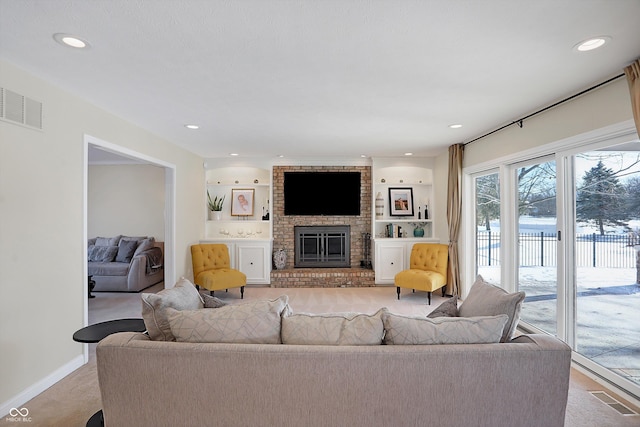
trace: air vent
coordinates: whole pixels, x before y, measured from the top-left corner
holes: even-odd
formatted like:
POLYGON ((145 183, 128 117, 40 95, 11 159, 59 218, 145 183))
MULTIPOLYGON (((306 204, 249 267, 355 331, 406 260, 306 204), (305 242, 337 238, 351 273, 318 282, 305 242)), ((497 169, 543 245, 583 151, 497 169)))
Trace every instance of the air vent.
POLYGON ((0 88, 0 119, 9 122, 25 126, 34 129, 42 130, 43 126, 43 107, 42 103, 5 88, 0 88))
POLYGON ((612 409, 624 416, 633 416, 638 415, 637 413, 603 391, 590 391, 589 393, 601 401, 612 409))

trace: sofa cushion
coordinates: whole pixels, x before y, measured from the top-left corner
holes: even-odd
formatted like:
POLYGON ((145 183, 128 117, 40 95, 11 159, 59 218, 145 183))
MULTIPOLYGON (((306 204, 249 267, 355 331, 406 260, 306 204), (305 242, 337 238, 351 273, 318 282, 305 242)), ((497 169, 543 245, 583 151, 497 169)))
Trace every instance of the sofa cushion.
POLYGON ((130 263, 134 253, 138 245, 138 241, 134 240, 127 240, 121 239, 118 245, 118 250, 115 259, 116 262, 126 263, 130 263))
POLYGON ((433 319, 424 317, 403 316, 386 312, 382 316, 385 332, 384 343, 390 345, 413 345, 436 344, 466 344, 499 343, 505 325, 508 320, 508 316, 503 314, 496 316, 487 316, 467 318, 455 317, 441 317, 433 319))
POLYGON ((172 309, 168 309, 168 318, 172 333, 178 342, 205 343, 243 343, 266 344, 281 344, 281 316, 289 314, 288 296, 284 295, 274 300, 259 300, 225 306, 216 309, 190 310, 179 311, 172 309))
POLYGON ((183 310, 191 310, 203 308, 204 304, 199 293, 193 284, 185 278, 181 278, 173 288, 162 290, 156 294, 150 293, 142 293, 142 314, 149 336, 152 340, 169 341, 175 341, 175 338, 171 332, 167 312, 170 309, 183 310))
POLYGON ((509 341, 512 337, 518 323, 520 316, 521 307, 525 297, 525 292, 509 293, 503 289, 486 282, 479 274, 468 295, 459 308, 459 316, 463 317, 486 316, 491 316, 501 314, 506 314, 509 319, 505 326, 501 339, 501 342, 509 341))
POLYGON ((127 276, 129 269, 130 265, 126 263, 108 262, 88 262, 88 274, 95 276, 127 276))
POLYGON ((118 252, 118 246, 99 246, 93 245, 88 248, 88 262, 113 262, 118 252))
POLYGON ((453 296, 444 302, 440 304, 437 308, 427 315, 428 318, 447 317, 458 317, 457 296, 453 296))
POLYGON ((381 316, 387 309, 383 308, 374 314, 340 313, 316 314, 297 313, 282 318, 282 344, 305 345, 381 345, 384 333, 384 329, 381 316))
POLYGON ((106 237, 97 237, 95 242, 95 246, 118 246, 119 240, 120 242, 121 235, 116 235, 118 236, 108 238, 106 237))

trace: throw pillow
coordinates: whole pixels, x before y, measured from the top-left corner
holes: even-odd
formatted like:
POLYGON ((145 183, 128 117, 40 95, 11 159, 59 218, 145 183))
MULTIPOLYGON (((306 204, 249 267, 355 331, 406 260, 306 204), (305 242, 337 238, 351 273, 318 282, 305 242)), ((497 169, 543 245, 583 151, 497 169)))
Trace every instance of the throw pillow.
POLYGON ((352 313, 306 314, 298 313, 282 318, 282 344, 303 345, 381 345, 384 334, 384 329, 381 315, 388 309, 382 308, 372 315, 352 313))
POLYGON ((130 263, 133 255, 139 243, 135 240, 127 240, 121 239, 118 245, 118 249, 115 261, 125 263, 130 263))
POLYGON ((458 317, 457 295, 452 297, 441 304, 435 309, 427 315, 428 318, 447 317, 458 317))
POLYGON ((199 293, 193 284, 185 278, 181 278, 173 288, 165 289, 155 294, 149 293, 142 293, 142 316, 149 335, 152 340, 167 341, 176 341, 172 333, 167 315, 167 310, 171 308, 178 310, 190 310, 203 308, 204 305, 199 293))
POLYGON ((148 237, 150 238, 143 239, 139 244, 134 253, 134 257, 145 251, 154 247, 155 243, 155 238, 153 237, 148 237))
POLYGON ((504 327, 508 319, 507 315, 475 317, 471 318, 451 317, 442 317, 434 319, 422 317, 408 317, 385 312, 382 317, 385 330, 384 344, 390 345, 473 344, 496 343, 500 341, 504 327))
POLYGON ((509 293, 503 289, 488 283, 483 278, 479 274, 468 295, 459 308, 459 313, 460 317, 491 316, 501 314, 506 314, 509 319, 504 328, 501 340, 501 342, 505 342, 511 339, 518 323, 520 315, 521 307, 525 297, 525 292, 509 293))
POLYGON ((168 317, 172 333, 178 342, 204 343, 243 343, 266 344, 281 344, 281 318, 283 314, 288 312, 288 296, 284 295, 274 300, 258 300, 239 304, 229 305, 212 310, 186 310, 180 311, 168 309, 168 317))
POLYGON ((101 237, 97 237, 95 243, 96 246, 118 246, 119 241, 121 237, 122 236, 118 235, 116 236, 111 238, 101 237))
POLYGON ((227 303, 216 297, 206 294, 201 294, 202 299, 203 297, 204 304, 204 308, 218 308, 227 305, 227 303))
POLYGON ((94 246, 96 245, 88 247, 88 262, 113 262, 118 252, 118 246, 94 246))

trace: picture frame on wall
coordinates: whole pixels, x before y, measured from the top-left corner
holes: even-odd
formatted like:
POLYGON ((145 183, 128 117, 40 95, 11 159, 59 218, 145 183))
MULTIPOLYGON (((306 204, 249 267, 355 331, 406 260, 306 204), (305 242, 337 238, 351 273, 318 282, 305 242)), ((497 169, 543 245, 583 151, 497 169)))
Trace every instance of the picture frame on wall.
POLYGON ((254 195, 255 189, 232 189, 232 193, 231 216, 253 216, 254 210, 254 195))
POLYGON ((409 187, 407 188, 389 188, 389 198, 390 216, 414 216, 413 193, 413 188, 409 187))

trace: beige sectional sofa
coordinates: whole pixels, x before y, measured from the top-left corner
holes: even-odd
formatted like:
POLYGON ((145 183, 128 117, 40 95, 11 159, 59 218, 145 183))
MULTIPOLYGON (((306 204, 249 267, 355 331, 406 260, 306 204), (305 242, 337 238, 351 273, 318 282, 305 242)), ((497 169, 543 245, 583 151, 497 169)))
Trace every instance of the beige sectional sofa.
MULTIPOLYGON (((226 306, 217 299, 198 294, 188 281, 182 280, 175 288, 156 294, 143 294, 143 315, 149 333, 118 333, 105 338, 97 346, 98 374, 106 426, 429 426, 553 427, 563 425, 568 394, 571 349, 559 339, 544 335, 502 336, 515 327, 507 314, 490 313, 486 316, 429 318, 398 316, 383 308, 372 314, 350 313, 307 314, 295 312, 285 295, 272 301, 256 300, 226 306)), ((478 298, 470 294, 465 312, 478 307, 478 298)), ((501 304, 516 308, 505 299, 501 304)), ((483 288, 482 296, 493 292, 483 288)))

